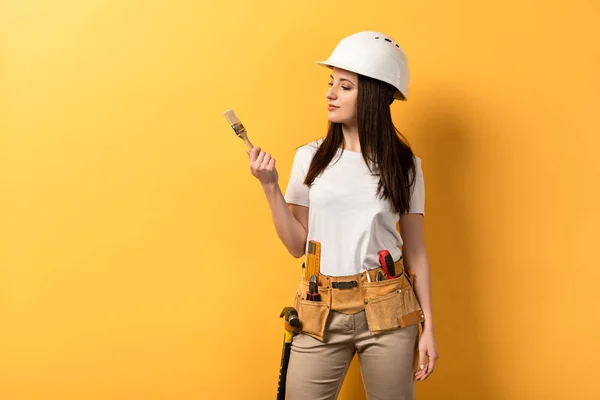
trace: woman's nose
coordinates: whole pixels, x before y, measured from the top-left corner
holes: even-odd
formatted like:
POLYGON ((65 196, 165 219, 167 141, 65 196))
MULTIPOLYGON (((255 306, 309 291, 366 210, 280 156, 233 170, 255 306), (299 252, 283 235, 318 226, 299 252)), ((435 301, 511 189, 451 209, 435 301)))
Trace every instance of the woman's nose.
POLYGON ((333 87, 330 87, 327 92, 326 94, 326 98, 330 100, 333 99, 335 99, 337 97, 333 89, 333 87))

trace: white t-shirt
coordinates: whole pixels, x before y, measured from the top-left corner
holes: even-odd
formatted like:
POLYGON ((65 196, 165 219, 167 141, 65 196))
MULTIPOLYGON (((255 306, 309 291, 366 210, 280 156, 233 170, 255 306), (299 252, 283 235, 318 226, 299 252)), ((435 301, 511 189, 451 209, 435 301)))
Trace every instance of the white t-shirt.
MULTIPOLYGON (((310 189, 303 183, 313 157, 323 138, 299 147, 295 155, 287 188, 284 197, 287 203, 309 207, 307 246, 305 252, 308 248, 308 240, 314 240, 321 243, 321 255, 320 272, 325 275, 336 276, 354 275, 380 266, 378 252, 385 249, 389 251, 394 261, 399 260, 401 253, 402 239, 396 228, 400 216, 394 212, 390 200, 383 200, 376 197, 379 177, 372 175, 360 152, 345 150, 339 158, 340 148, 328 167, 314 181, 310 189)), ((424 184, 420 158, 415 156, 416 178, 411 194, 409 213, 424 213, 424 184)))

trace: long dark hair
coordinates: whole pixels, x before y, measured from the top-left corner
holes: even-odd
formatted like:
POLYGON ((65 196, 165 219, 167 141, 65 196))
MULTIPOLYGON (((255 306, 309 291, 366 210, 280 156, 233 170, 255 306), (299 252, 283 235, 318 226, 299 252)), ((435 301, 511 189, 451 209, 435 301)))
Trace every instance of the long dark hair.
MULTIPOLYGON (((392 121, 390 107, 396 89, 387 83, 358 74, 357 120, 361 153, 372 174, 380 177, 376 195, 385 200, 389 199, 395 212, 401 214, 409 211, 410 193, 415 177, 414 155, 406 138, 397 130, 392 121)), ((330 122, 327 134, 313 158, 303 184, 311 186, 316 177, 329 165, 336 153, 343 143, 342 124, 330 122)))

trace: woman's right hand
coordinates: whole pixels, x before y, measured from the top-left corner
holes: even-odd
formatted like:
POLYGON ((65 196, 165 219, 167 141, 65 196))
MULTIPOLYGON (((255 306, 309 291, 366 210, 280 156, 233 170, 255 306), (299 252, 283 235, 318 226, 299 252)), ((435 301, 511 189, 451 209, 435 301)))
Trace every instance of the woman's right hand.
POLYGON ((260 148, 255 146, 247 152, 249 156, 250 164, 250 170, 253 176, 254 176, 260 181, 263 186, 274 185, 278 184, 278 174, 275 166, 276 160, 269 154, 264 152, 260 148))

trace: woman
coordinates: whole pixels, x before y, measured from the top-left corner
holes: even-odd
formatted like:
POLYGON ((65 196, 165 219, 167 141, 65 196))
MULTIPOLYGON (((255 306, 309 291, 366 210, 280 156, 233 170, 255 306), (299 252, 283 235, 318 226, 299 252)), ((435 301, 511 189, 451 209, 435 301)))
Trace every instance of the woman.
POLYGON ((320 298, 311 298, 309 279, 301 279, 294 301, 303 329, 294 337, 287 376, 287 399, 336 399, 353 355, 357 352, 368 399, 413 399, 415 380, 423 381, 431 374, 438 357, 432 319, 429 265, 423 236, 424 200, 424 185, 421 162, 392 123, 390 105, 394 100, 407 100, 408 70, 406 55, 396 42, 382 32, 358 32, 341 40, 327 60, 318 63, 331 69, 327 98, 330 124, 326 137, 302 146, 297 150, 285 196, 280 191, 274 157, 255 147, 249 153, 251 173, 260 180, 269 203, 278 236, 293 256, 298 258, 307 254, 310 240, 320 243, 320 272, 315 277, 320 298), (379 254, 386 249, 392 258, 395 274, 383 268, 379 254))

